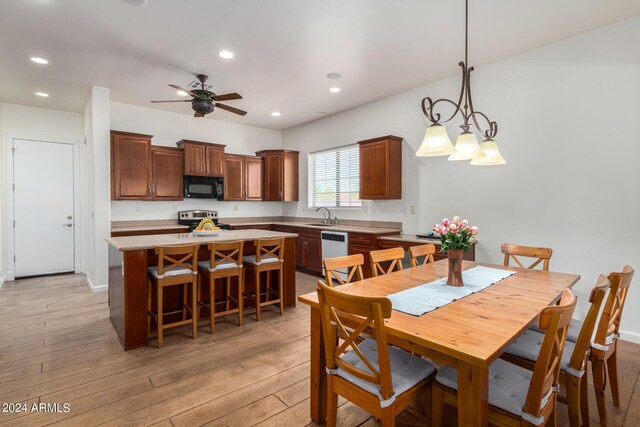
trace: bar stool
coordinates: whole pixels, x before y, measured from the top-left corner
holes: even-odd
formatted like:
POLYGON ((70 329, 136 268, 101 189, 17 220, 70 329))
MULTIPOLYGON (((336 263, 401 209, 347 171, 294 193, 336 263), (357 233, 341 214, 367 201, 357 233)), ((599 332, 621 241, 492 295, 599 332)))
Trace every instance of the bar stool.
POLYGON ((233 242, 214 243, 207 245, 210 252, 210 260, 198 262, 198 279, 197 302, 197 318, 200 319, 200 311, 202 307, 210 308, 210 334, 214 334, 215 326, 215 317, 238 313, 238 325, 243 326, 243 296, 244 286, 243 251, 244 241, 231 241, 233 242), (226 290, 224 300, 215 301, 215 291, 216 279, 226 278, 226 290), (201 298, 202 286, 202 275, 208 275, 209 291, 209 303, 203 302, 201 298), (231 297, 231 279, 237 276, 237 298, 231 297), (220 311, 215 311, 215 306, 219 304, 225 304, 224 310, 220 311), (235 303, 236 307, 231 309, 230 305, 231 300, 235 303))
POLYGON ((283 258, 284 238, 276 238, 272 239, 263 239, 254 241, 256 248, 256 255, 243 256, 243 263, 246 269, 254 271, 255 279, 255 294, 244 293, 245 296, 254 300, 256 305, 256 321, 260 321, 261 306, 275 304, 279 304, 280 315, 282 315, 284 310, 283 291, 283 258), (270 272, 274 270, 278 270, 278 288, 277 292, 271 288, 270 272), (268 272, 266 282, 266 287, 265 292, 261 292, 260 272, 268 272), (269 299, 270 295, 276 296, 276 299, 269 299), (261 303, 261 296, 265 297, 261 303))
POLYGON ((163 330, 192 323, 193 340, 197 337, 197 317, 192 307, 196 306, 197 267, 196 263, 199 249, 198 243, 193 245, 187 245, 155 248, 155 253, 158 257, 158 266, 148 267, 147 309, 148 313, 147 320, 147 334, 149 335, 151 328, 151 317, 156 321, 158 333, 158 349, 163 346, 163 330), (179 310, 165 312, 163 306, 163 288, 175 285, 183 285, 183 307, 179 310), (182 312, 182 320, 167 324, 163 324, 163 316, 182 312), (152 290, 155 283, 157 294, 157 303, 156 312, 152 312, 152 290), (191 285, 192 295, 192 305, 188 304, 187 299, 189 283, 191 285), (191 319, 187 319, 187 311, 191 312, 191 319), (168 261, 168 266, 164 264, 168 261))

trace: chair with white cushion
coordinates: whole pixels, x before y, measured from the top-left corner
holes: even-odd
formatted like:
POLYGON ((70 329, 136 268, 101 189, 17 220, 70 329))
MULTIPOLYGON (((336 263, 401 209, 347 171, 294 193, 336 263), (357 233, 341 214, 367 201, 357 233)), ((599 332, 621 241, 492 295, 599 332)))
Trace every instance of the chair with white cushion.
POLYGON ((284 238, 275 238, 273 239, 263 239, 254 241, 255 247, 255 255, 247 256, 243 256, 243 264, 245 269, 253 271, 255 279, 255 289, 254 293, 244 293, 245 296, 254 300, 256 305, 256 321, 260 321, 261 311, 262 306, 274 304, 278 304, 280 315, 282 315, 284 310, 283 287, 283 268, 284 238), (271 288, 271 271, 278 271, 278 281, 277 290, 271 288), (267 272, 265 291, 262 293, 261 272, 267 272))
MULTIPOLYGON (((551 420, 549 424, 555 426, 556 397, 567 329, 577 301, 571 290, 567 289, 563 291, 560 304, 545 307, 539 315, 539 326, 546 331, 533 371, 521 367, 501 359, 494 361, 489 368, 489 384, 488 388, 489 420, 492 424, 503 426, 544 426, 546 421, 551 420)), ((433 389, 432 427, 441 426, 444 403, 456 406, 458 402, 457 389, 457 369, 446 367, 437 374, 433 389)))
POLYGON ((327 369, 327 415, 326 426, 331 427, 336 426, 338 394, 344 397, 381 420, 383 427, 394 425, 396 415, 421 396, 426 396, 425 408, 428 414, 430 405, 431 384, 435 367, 429 362, 400 349, 388 345, 384 319, 391 317, 392 310, 391 301, 385 297, 369 297, 346 294, 319 281, 317 289, 321 319, 327 369), (368 329, 375 339, 367 338, 357 345, 356 340, 368 329), (361 322, 356 320, 347 321, 343 315, 348 315, 348 319, 361 318, 361 322), (345 325, 354 328, 349 330, 345 325))
POLYGON ((213 334, 215 330, 215 317, 238 313, 238 325, 243 326, 243 301, 244 281, 243 258, 243 241, 214 243, 207 245, 210 253, 210 260, 198 262, 199 275, 198 280, 198 289, 197 306, 198 318, 199 320, 201 308, 208 308, 210 312, 210 333, 213 334), (215 297, 216 279, 226 279, 226 288, 223 299, 216 301, 215 297), (209 295, 208 301, 202 301, 202 276, 208 277, 209 295), (237 288, 236 297, 233 296, 231 290, 233 278, 237 278, 237 288), (216 311, 216 306, 224 303, 224 308, 216 311))
POLYGON ((155 253, 158 257, 158 266, 148 267, 147 300, 147 336, 151 329, 151 318, 155 320, 157 327, 157 345, 160 349, 163 344, 163 330, 192 323, 193 340, 197 337, 197 314, 193 308, 196 304, 197 270, 197 260, 199 244, 187 245, 155 248, 155 253), (163 305, 163 294, 164 288, 176 285, 183 285, 183 305, 180 310, 165 312, 163 305), (182 313, 182 320, 166 324, 163 322, 164 316, 182 313), (156 290, 157 300, 156 312, 152 312, 152 297, 154 285, 156 290), (187 300, 189 284, 191 287, 192 300, 190 305, 187 300), (187 319, 187 312, 191 312, 191 318, 187 319))
MULTIPOLYGON (((593 333, 600 310, 609 286, 609 281, 606 276, 600 275, 595 286, 591 290, 589 300, 591 304, 584 322, 580 322, 581 328, 574 342, 568 340, 568 335, 564 347, 561 362, 559 382, 566 392, 566 396, 558 396, 559 401, 567 404, 570 427, 589 426, 589 419, 587 377, 586 365, 593 333), (582 425, 579 421, 582 416, 582 425)), ((501 359, 509 361, 529 370, 533 370, 546 334, 529 329, 506 349, 501 359)))

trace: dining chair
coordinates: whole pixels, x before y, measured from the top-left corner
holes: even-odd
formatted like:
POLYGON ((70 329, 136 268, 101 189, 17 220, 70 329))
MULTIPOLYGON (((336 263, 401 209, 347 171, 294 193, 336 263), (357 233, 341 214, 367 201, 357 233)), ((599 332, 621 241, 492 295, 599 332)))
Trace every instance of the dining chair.
MULTIPOLYGON (((488 395, 490 424, 503 426, 541 426, 551 419, 551 425, 556 425, 556 396, 558 388, 559 374, 567 330, 576 302, 576 296, 568 289, 564 289, 559 305, 552 305, 544 308, 539 315, 539 326, 546 331, 533 372, 501 359, 494 361, 489 368, 489 380, 488 395)), ((457 406, 457 369, 445 366, 436 376, 433 388, 432 426, 441 427, 444 403, 457 406)))
MULTIPOLYGON (((589 296, 590 307, 580 329, 576 342, 565 341, 561 362, 559 382, 566 392, 566 396, 558 396, 559 402, 567 403, 570 427, 589 426, 589 421, 587 360, 593 334, 599 313, 610 285, 609 279, 605 275, 600 275, 589 296), (579 421, 582 416, 582 423, 579 421)), ((527 330, 507 348, 501 358, 529 370, 533 370, 545 337, 544 333, 531 330, 527 330)))
POLYGON ((426 264, 434 262, 434 256, 436 249, 434 244, 426 244, 422 245, 414 246, 409 247, 409 252, 411 267, 416 267, 420 264, 426 264), (418 262, 420 257, 424 257, 423 261, 422 263, 418 262))
POLYGON ((542 271, 548 271, 549 267, 549 261, 553 252, 551 248, 533 247, 503 243, 501 246, 501 250, 504 255, 504 266, 509 266, 510 257, 517 265, 517 266, 523 269, 533 269, 541 262, 543 262, 542 271), (518 257, 537 258, 532 264, 527 267, 524 266, 518 257))
POLYGON ((151 318, 155 320, 157 327, 157 345, 159 349, 163 346, 163 330, 192 323, 192 336, 195 340, 197 336, 197 314, 194 308, 196 304, 197 280, 197 261, 199 245, 197 244, 179 246, 157 247, 153 250, 158 257, 158 265, 148 267, 147 282, 147 337, 151 329, 151 318), (183 288, 183 304, 180 309, 168 312, 164 311, 163 302, 164 288, 181 284, 183 288), (164 324, 164 316, 182 313, 182 320, 164 324), (152 293, 155 284, 157 298, 156 311, 152 311, 152 293), (192 302, 188 304, 188 285, 191 285, 192 302), (191 318, 187 320, 187 312, 191 312, 191 318))
POLYGON ((402 270, 402 261, 405 255, 403 247, 392 248, 372 251, 370 253, 372 276, 376 277, 380 274, 388 274, 394 271, 394 269, 398 270, 402 270), (382 263, 390 262, 386 270, 382 263))
POLYGON ((252 294, 245 292, 245 296, 254 300, 256 308, 256 321, 260 321, 261 313, 261 307, 268 305, 279 304, 279 312, 282 317, 284 309, 283 274, 283 268, 284 238, 275 238, 271 239, 261 239, 254 241, 256 249, 255 255, 243 256, 243 264, 246 269, 254 272, 255 282, 255 292, 252 294), (278 271, 278 286, 277 291, 271 288, 271 271, 278 271), (265 291, 262 293, 262 286, 260 277, 262 272, 267 272, 266 277, 266 284, 265 291))
POLYGON ((385 297, 371 297, 346 294, 319 281, 317 288, 327 369, 327 426, 334 427, 337 421, 337 406, 338 394, 380 419, 383 427, 394 426, 396 415, 421 396, 427 397, 425 408, 428 416, 431 397, 431 384, 435 367, 429 362, 398 348, 388 345, 384 319, 390 318, 392 309, 391 301, 385 297), (360 335, 367 330, 371 331, 375 339, 360 335), (352 319, 346 327, 345 315, 352 319), (365 338, 357 345, 356 338, 365 338))
POLYGON ((362 254, 355 254, 341 257, 327 258, 323 260, 326 281, 329 286, 333 286, 333 278, 337 281, 339 285, 343 285, 355 281, 363 280, 362 266, 364 265, 364 258, 362 254), (344 270, 347 269, 347 273, 341 273, 347 275, 346 279, 342 279, 340 270, 344 270))
POLYGON ((607 417, 605 397, 606 382, 607 384, 605 368, 608 374, 614 406, 618 407, 620 403, 617 367, 617 347, 621 317, 628 291, 635 270, 627 264, 621 272, 613 272, 609 274, 609 280, 611 284, 610 290, 599 320, 591 347, 589 358, 592 367, 593 381, 600 422, 603 427, 607 427, 607 417))
POLYGON ((233 241, 229 242, 212 243, 208 245, 210 260, 198 262, 198 268, 199 272, 198 279, 197 306, 198 320, 201 308, 208 308, 210 312, 210 334, 214 334, 216 317, 238 313, 238 326, 243 326, 243 298, 244 286, 243 253, 244 241, 233 241), (216 279, 226 279, 226 288, 223 300, 215 301, 216 279), (209 298, 207 303, 202 300, 202 278, 205 274, 208 278, 209 290, 209 298), (237 278, 237 298, 231 296, 232 278, 237 278), (224 304, 224 308, 216 312, 216 305, 224 304), (236 307, 230 306, 232 301, 236 307))

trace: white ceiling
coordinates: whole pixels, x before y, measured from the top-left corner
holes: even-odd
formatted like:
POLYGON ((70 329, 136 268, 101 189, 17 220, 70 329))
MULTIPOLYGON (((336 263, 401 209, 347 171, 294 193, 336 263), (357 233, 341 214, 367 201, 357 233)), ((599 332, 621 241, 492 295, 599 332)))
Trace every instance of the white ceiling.
MULTIPOLYGON (((134 7, 121 0, 0 0, 0 101, 82 112, 90 84, 110 88, 113 101, 192 114, 189 104, 149 104, 149 100, 180 98, 166 84, 187 85, 196 73, 209 74, 216 93, 239 92, 245 99, 227 103, 250 112, 242 118, 219 109, 207 117, 282 130, 320 117, 319 110, 329 115, 457 73, 457 63, 463 58, 464 0, 240 0, 149 0, 146 7, 134 7), (223 60, 217 53, 224 48, 235 52, 235 59, 223 60), (34 55, 49 59, 50 65, 36 65, 28 59, 34 55), (334 71, 344 76, 339 80, 328 80, 325 75, 334 71), (343 88, 339 94, 328 93, 333 84, 343 88), (47 99, 34 96, 36 90, 51 94, 47 99), (282 117, 270 117, 273 110, 281 111, 282 117)), ((470 0, 470 63, 475 66, 482 65, 605 25, 640 15, 640 0, 604 0, 470 0)))

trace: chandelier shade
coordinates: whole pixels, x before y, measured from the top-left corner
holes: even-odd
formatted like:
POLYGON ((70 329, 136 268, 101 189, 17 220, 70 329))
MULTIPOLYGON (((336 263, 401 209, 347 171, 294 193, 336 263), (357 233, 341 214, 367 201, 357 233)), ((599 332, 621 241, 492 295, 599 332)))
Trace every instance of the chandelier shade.
POLYGON ((471 160, 470 165, 499 165, 507 163, 502 156, 495 141, 491 139, 487 139, 480 144, 480 147, 484 154, 484 157, 477 158, 471 160))
POLYGON ((454 153, 455 149, 444 126, 437 124, 433 124, 427 128, 424 138, 421 145, 417 151, 415 156, 423 157, 427 157, 449 155, 454 153))
POLYGON ((455 148, 455 152, 449 156, 448 161, 469 160, 481 158, 485 156, 476 138, 475 134, 467 130, 459 135, 456 141, 455 148))

